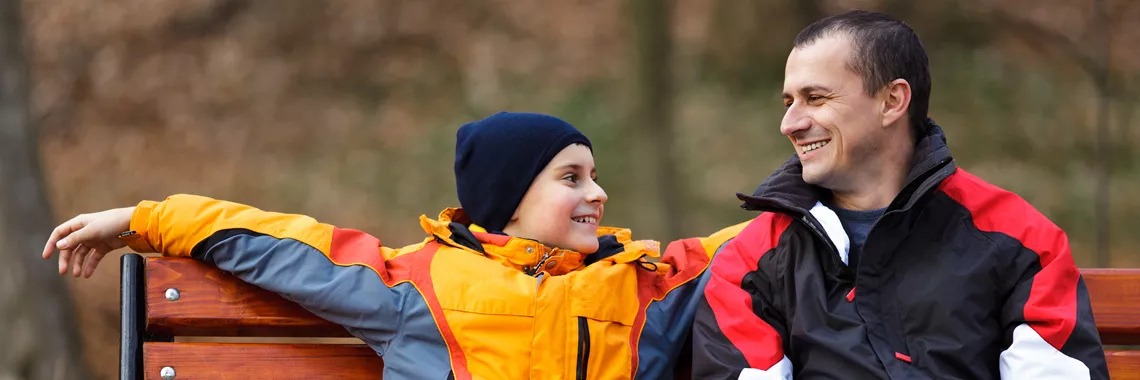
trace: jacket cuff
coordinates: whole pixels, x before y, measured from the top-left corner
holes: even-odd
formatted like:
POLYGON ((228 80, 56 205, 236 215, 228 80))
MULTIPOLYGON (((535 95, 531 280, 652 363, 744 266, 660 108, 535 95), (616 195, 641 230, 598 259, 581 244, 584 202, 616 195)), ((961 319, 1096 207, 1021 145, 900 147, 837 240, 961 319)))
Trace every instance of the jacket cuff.
POLYGON ((152 233, 151 228, 157 227, 157 223, 151 224, 152 214, 156 220, 158 215, 154 210, 159 206, 159 202, 151 201, 141 201, 135 208, 131 218, 129 230, 119 235, 121 240, 125 242, 128 247, 134 251, 140 253, 151 253, 158 252, 149 240, 152 233))

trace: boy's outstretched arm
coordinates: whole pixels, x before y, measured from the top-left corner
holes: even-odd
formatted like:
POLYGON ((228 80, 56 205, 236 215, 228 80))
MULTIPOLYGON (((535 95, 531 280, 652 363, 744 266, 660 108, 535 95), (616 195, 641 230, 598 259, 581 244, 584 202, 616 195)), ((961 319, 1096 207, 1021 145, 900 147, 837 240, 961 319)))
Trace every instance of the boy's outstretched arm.
POLYGON ((781 232, 791 222, 788 217, 766 212, 748 225, 715 256, 709 269, 709 279, 697 308, 693 326, 693 378, 757 380, 790 380, 792 376, 792 364, 784 352, 783 338, 787 331, 782 312, 771 302, 771 281, 758 266, 765 259, 770 259, 781 232))
POLYGON ((70 267, 73 273, 89 275, 99 261, 108 251, 128 245, 137 252, 161 252, 167 256, 191 257, 209 263, 250 283, 279 294, 323 318, 346 327, 349 332, 367 342, 381 354, 396 332, 404 298, 385 284, 389 269, 386 262, 396 251, 381 246, 378 239, 366 234, 321 223, 307 216, 262 211, 249 206, 192 195, 175 195, 161 202, 143 201, 136 207, 110 210, 99 213, 78 216, 54 230, 45 247, 44 257, 48 259, 55 248, 60 249, 60 271, 65 274, 70 267))

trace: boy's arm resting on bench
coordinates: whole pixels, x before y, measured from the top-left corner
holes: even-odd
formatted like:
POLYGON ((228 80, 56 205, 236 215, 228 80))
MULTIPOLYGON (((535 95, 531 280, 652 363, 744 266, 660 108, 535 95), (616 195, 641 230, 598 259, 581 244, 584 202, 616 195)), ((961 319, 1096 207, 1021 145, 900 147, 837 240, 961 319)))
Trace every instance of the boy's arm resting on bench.
POLYGON ((783 335, 786 329, 782 316, 770 300, 771 289, 746 289, 743 283, 747 281, 754 286, 766 287, 770 282, 763 271, 758 269, 758 260, 774 246, 778 233, 750 225, 751 232, 742 232, 733 240, 725 244, 715 256, 709 269, 710 276, 698 306, 693 326, 693 378, 787 380, 792 378, 792 364, 783 351, 783 335))
POLYGON ((387 344, 398 332, 402 298, 384 283, 388 277, 386 261, 396 254, 394 250, 380 246, 379 240, 364 233, 320 223, 309 216, 262 211, 249 206, 192 195, 175 195, 162 202, 143 201, 136 207, 130 223, 131 234, 123 238, 131 248, 139 252, 160 252, 167 256, 191 257, 218 267, 251 284, 279 294, 322 318, 343 326, 353 335, 365 341, 382 355, 387 344))

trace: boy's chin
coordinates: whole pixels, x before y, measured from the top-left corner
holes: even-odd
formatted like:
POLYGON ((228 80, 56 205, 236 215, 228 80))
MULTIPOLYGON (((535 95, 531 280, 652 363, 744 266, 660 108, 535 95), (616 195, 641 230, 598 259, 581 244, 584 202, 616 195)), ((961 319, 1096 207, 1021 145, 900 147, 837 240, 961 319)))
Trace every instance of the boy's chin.
POLYGON ((596 237, 592 237, 592 240, 581 239, 574 242, 576 244, 571 244, 568 248, 576 252, 584 254, 591 254, 597 251, 599 247, 596 237))

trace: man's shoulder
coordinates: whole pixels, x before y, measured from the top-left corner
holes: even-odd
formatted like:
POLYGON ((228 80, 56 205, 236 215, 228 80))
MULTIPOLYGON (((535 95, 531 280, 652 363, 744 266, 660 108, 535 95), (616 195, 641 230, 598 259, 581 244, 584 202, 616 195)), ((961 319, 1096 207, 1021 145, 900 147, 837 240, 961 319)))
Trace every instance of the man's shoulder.
POLYGON ((743 222, 721 231, 718 235, 730 231, 731 237, 725 240, 721 248, 728 248, 734 246, 735 250, 741 250, 762 252, 776 247, 781 237, 792 224, 793 218, 786 214, 774 212, 763 212, 751 220, 743 222))
POLYGON ((939 190, 968 211, 970 218, 978 229, 988 232, 1000 232, 1015 238, 1027 246, 1046 244, 1064 235, 1064 231, 1022 197, 1010 191, 990 183, 960 168, 939 185, 939 190))

